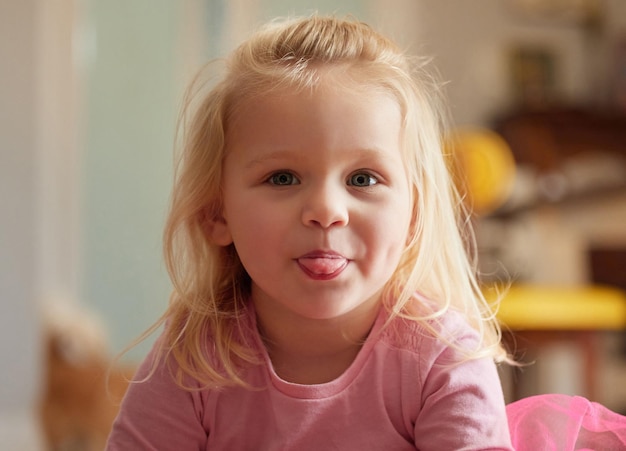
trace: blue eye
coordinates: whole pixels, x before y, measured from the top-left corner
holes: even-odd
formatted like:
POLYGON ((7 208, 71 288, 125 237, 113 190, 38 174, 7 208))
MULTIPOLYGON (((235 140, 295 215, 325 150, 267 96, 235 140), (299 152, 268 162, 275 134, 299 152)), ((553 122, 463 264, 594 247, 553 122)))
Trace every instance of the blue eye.
POLYGON ((378 183, 378 179, 370 174, 362 172, 354 174, 350 176, 348 183, 350 185, 358 187, 367 187, 372 186, 378 183))
POLYGON ((297 178, 292 174, 288 172, 278 172, 268 177, 268 182, 273 185, 284 186, 293 185, 298 183, 297 178))

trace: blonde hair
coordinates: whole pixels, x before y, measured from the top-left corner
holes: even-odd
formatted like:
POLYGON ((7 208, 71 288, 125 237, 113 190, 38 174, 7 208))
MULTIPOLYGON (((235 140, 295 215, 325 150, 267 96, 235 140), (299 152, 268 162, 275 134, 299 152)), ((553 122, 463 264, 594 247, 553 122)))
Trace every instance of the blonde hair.
POLYGON ((233 246, 221 247, 211 242, 207 229, 221 213, 221 175, 227 129, 239 105, 255 96, 282 89, 313 89, 319 81, 319 68, 342 67, 356 83, 383 89, 393 95, 401 107, 403 116, 403 149, 407 173, 413 185, 413 224, 407 247, 382 299, 390 314, 421 322, 435 334, 437 330, 429 324, 450 309, 460 311, 481 337, 480 344, 471 357, 490 356, 500 359, 505 355, 500 345, 500 330, 478 286, 475 265, 467 246, 473 239, 448 170, 442 143, 444 129, 438 83, 425 71, 423 61, 409 59, 395 44, 361 22, 330 17, 312 16, 268 24, 237 48, 226 62, 226 74, 207 94, 188 98, 179 131, 182 135, 180 160, 177 165, 170 211, 164 233, 165 261, 174 286, 168 309, 152 330, 165 323, 157 356, 171 353, 181 370, 180 380, 186 375, 206 385, 245 384, 240 375, 241 367, 259 362, 247 340, 250 335, 243 317, 251 283, 233 246), (408 306, 416 291, 437 302, 437 307, 428 313, 412 311, 408 306))

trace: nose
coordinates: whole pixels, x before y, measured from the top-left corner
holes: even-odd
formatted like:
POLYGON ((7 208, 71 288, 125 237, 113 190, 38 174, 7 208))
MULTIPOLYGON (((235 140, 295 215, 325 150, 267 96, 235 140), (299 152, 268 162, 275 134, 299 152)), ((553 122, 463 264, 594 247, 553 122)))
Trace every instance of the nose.
POLYGON ((311 187, 306 194, 306 198, 302 210, 302 220, 305 225, 311 227, 320 227, 325 229, 334 226, 344 226, 348 224, 349 218, 347 201, 342 190, 334 189, 328 185, 316 187, 311 187))

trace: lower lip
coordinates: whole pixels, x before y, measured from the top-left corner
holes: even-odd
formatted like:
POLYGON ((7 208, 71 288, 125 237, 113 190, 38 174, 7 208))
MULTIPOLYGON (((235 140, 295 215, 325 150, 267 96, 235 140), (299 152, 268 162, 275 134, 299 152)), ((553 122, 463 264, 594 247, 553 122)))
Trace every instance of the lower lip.
POLYGON ((312 271, 308 268, 303 265, 299 262, 298 263, 301 270, 310 278, 314 280, 318 280, 322 281, 331 280, 337 278, 344 270, 348 265, 348 261, 345 261, 344 264, 332 272, 328 273, 317 273, 312 271))

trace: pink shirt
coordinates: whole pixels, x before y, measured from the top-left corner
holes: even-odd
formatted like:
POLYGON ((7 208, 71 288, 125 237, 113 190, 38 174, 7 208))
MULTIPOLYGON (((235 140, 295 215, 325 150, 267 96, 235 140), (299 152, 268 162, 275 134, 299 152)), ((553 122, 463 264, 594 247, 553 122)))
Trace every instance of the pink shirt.
MULTIPOLYGON (((352 365, 335 381, 318 385, 298 385, 281 380, 275 373, 259 336, 254 339, 266 363, 248 368, 246 380, 259 389, 229 388, 218 390, 187 391, 178 387, 171 376, 171 369, 163 364, 147 382, 130 385, 107 445, 108 451, 153 450, 165 451, 212 450, 386 450, 512 450, 502 392, 495 365, 491 359, 460 360, 457 350, 432 337, 421 325, 398 319, 380 332, 387 315, 381 311, 372 331, 352 365)), ((455 338, 460 346, 469 347, 476 343, 476 334, 457 314, 447 313, 438 327, 455 338)), ((138 372, 138 378, 145 376, 150 367, 150 355, 138 372)))

